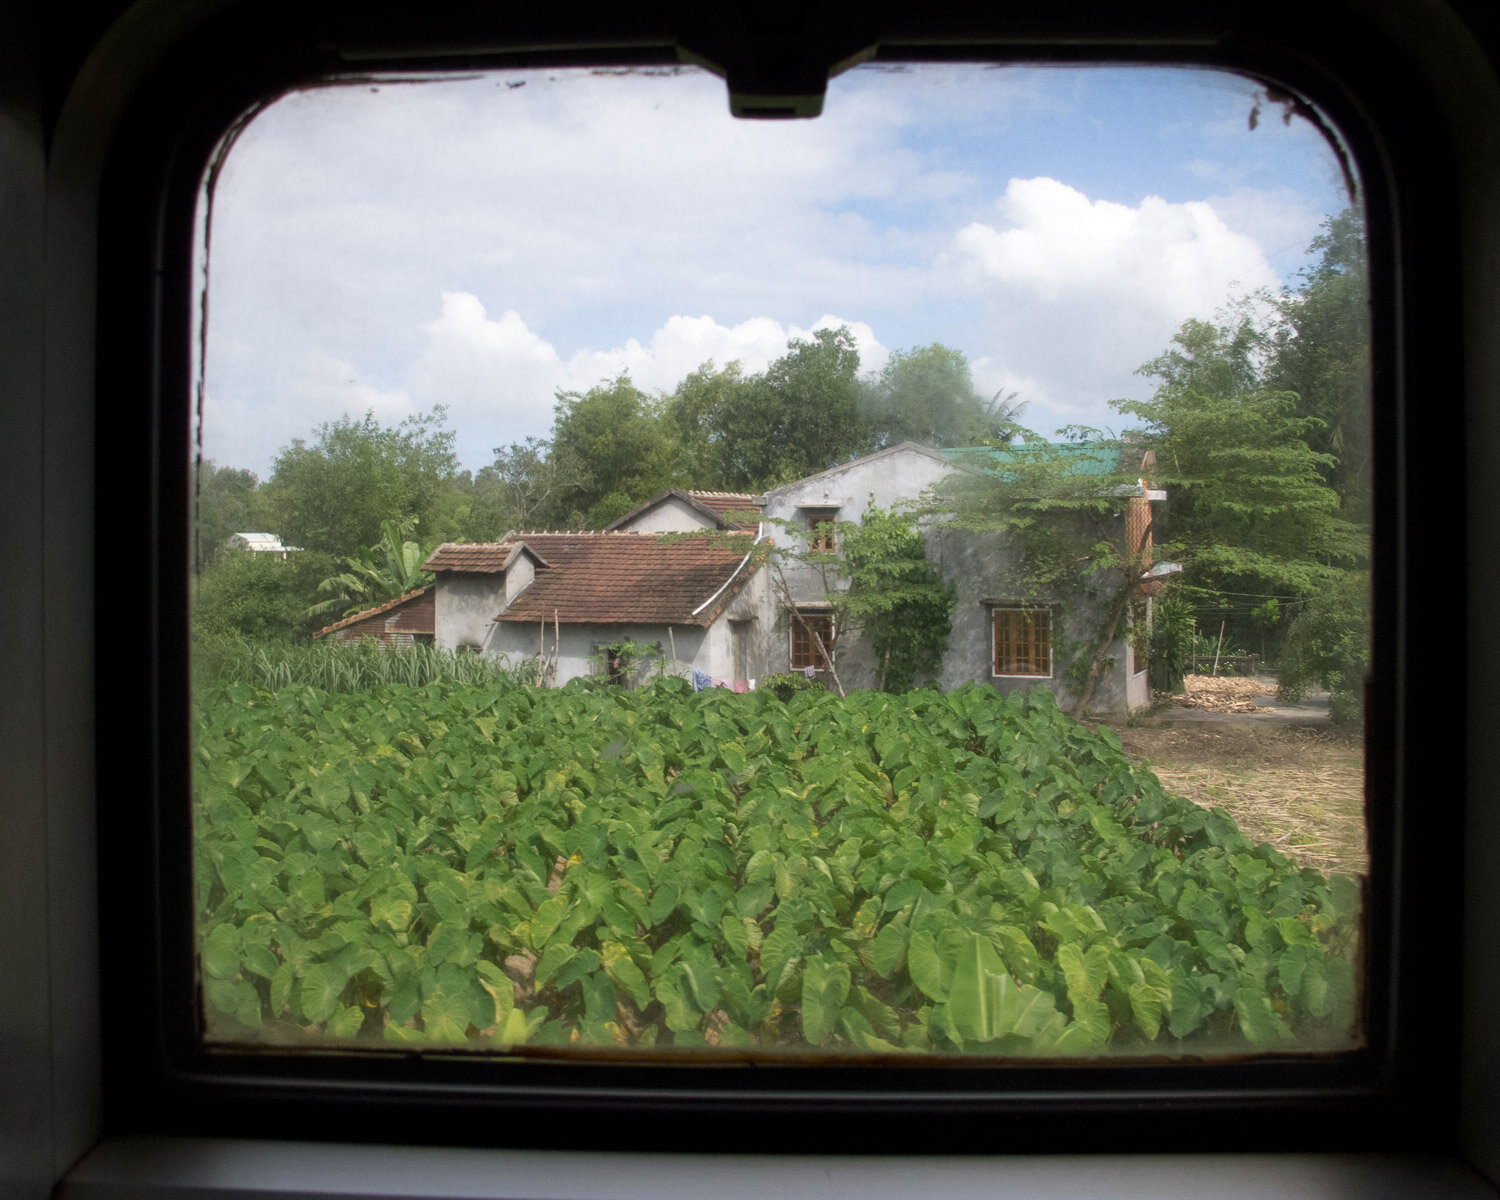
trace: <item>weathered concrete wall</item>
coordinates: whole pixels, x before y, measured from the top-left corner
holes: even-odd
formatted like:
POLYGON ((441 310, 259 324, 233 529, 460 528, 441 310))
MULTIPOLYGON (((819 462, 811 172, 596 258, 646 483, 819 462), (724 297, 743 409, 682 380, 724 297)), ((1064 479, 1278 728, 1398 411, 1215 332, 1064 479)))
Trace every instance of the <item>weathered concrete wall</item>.
POLYGON ((519 553, 504 573, 504 602, 508 607, 521 592, 535 580, 536 564, 527 553, 519 553))
MULTIPOLYGON (((1058 605, 1026 596, 1010 581, 1015 558, 1001 534, 959 531, 937 525, 926 527, 928 556, 955 585, 957 596, 948 646, 936 681, 946 689, 977 680, 1005 693, 1045 685, 1067 706, 1074 699, 1066 673, 1072 661, 1091 652, 1096 632, 1107 615, 1100 601, 1079 601, 1065 620, 1058 605), (1053 614, 1051 675, 1044 677, 994 675, 994 612, 997 607, 1048 607, 1053 614)), ((766 493, 766 516, 800 522, 809 510, 837 510, 838 519, 857 521, 870 503, 886 509, 917 498, 952 472, 950 464, 918 449, 900 448, 868 457, 766 493)), ((766 570, 765 589, 758 596, 760 618, 755 638, 767 673, 790 670, 791 620, 775 570, 766 570)), ((1090 706, 1091 711, 1123 713, 1150 703, 1146 672, 1131 673, 1128 644, 1122 629, 1107 670, 1100 676, 1090 706)), ((866 639, 845 634, 837 638, 836 665, 845 690, 876 686, 879 666, 866 639)), ((844 582, 834 571, 783 563, 786 590, 795 603, 813 603, 844 582)), ((779 527, 767 531, 778 543, 799 552, 807 548, 806 536, 779 527)), ((1111 580, 1102 580, 1102 595, 1113 595, 1111 580)))
POLYGON ((478 575, 444 574, 439 576, 435 589, 435 644, 440 648, 452 651, 464 644, 478 646, 483 653, 494 653, 495 626, 492 622, 504 604, 504 581, 502 575, 478 575))
POLYGON ((677 497, 673 496, 620 528, 637 531, 652 532, 687 532, 714 527, 714 523, 702 513, 677 497))
MULTIPOLYGON (((600 647, 631 641, 643 646, 660 643, 660 666, 655 656, 640 659, 626 681, 632 686, 645 682, 661 670, 688 678, 694 668, 716 677, 730 678, 733 664, 729 622, 721 619, 708 629, 692 626, 665 626, 643 625, 561 625, 557 630, 557 686, 574 678, 601 673, 600 647)), ((531 623, 497 621, 485 652, 504 657, 513 664, 536 659, 539 649, 538 626, 531 623)), ((545 653, 550 657, 554 651, 554 626, 547 624, 544 637, 545 653)))
MULTIPOLYGON (((808 510, 834 511, 837 520, 857 522, 871 503, 883 509, 914 500, 953 470, 946 460, 922 450, 900 447, 871 455, 767 492, 764 513, 767 518, 802 522, 808 510)), ((783 562, 782 568, 792 597, 797 603, 820 600, 827 591, 842 584, 835 572, 783 562)), ((807 535, 769 525, 766 532, 778 545, 799 553, 808 549, 807 535)), ((839 664, 841 678, 845 669, 839 664)))

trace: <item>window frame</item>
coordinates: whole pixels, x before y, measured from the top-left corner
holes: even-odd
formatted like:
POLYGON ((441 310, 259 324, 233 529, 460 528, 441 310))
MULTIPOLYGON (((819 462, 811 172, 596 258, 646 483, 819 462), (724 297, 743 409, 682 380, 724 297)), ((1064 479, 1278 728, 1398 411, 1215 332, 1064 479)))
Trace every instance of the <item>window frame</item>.
POLYGON ((800 604, 787 609, 789 629, 789 670, 794 671, 804 671, 809 666, 820 672, 827 670, 812 635, 817 631, 821 637, 821 630, 805 629, 803 622, 811 624, 815 621, 826 622, 828 635, 824 645, 829 658, 836 660, 837 653, 836 644, 837 636, 832 609, 828 604, 800 604), (799 641, 803 642, 808 662, 798 662, 799 641))
POLYGON ((991 678, 1012 680, 1051 681, 1055 676, 1055 657, 1053 653, 1054 612, 1050 606, 1040 605, 1030 606, 991 604, 991 678), (1045 648, 1047 670, 1043 672, 1002 671, 1000 658, 1001 642, 1001 614, 1019 614, 1028 625, 1037 616, 1043 617, 1046 623, 1045 648))
MULTIPOLYGON (((350 1063, 283 1055, 204 1056, 181 985, 193 977, 192 951, 182 932, 183 873, 192 849, 181 821, 189 746, 181 718, 189 700, 181 643, 186 625, 185 409, 191 390, 189 238, 197 174, 224 130, 253 101, 343 63, 243 9, 204 24, 153 69, 133 96, 112 143, 99 206, 97 373, 113 400, 94 407, 100 504, 142 518, 152 533, 152 553, 130 557, 102 536, 93 547, 97 574, 117 590, 97 603, 137 614, 149 637, 95 642, 95 677, 144 679, 148 700, 122 715, 101 695, 96 744, 101 776, 121 766, 152 783, 145 811, 99 805, 101 858, 100 970, 115 997, 102 1018, 105 1122, 113 1132, 259 1133, 492 1144, 500 1113, 511 1145, 573 1145, 578 1122, 601 1121, 597 1146, 663 1147, 693 1129, 718 1149, 739 1144, 713 1121, 748 1112, 786 1148, 825 1149, 810 1115, 875 1118, 852 1149, 888 1150, 893 1127, 922 1132, 930 1150, 973 1149, 966 1118, 1004 1119, 1012 1147, 1078 1149, 1069 1128, 1088 1120, 1094 1150, 1148 1145, 1165 1112, 1183 1121, 1181 1143, 1204 1148, 1385 1148, 1442 1146, 1456 1119, 1457 1040, 1445 1011, 1418 986, 1459 950, 1443 907, 1457 902, 1456 880, 1395 890, 1434 842, 1403 798, 1411 763, 1397 753, 1411 716, 1405 698, 1454 681, 1456 666, 1410 661, 1401 649, 1420 598, 1399 590, 1407 527, 1424 527, 1457 493, 1451 480, 1410 487, 1407 461, 1437 440, 1406 416, 1405 393, 1462 397, 1457 238, 1438 220, 1458 191, 1450 170, 1430 193, 1416 181, 1427 150, 1418 131, 1443 119, 1425 92, 1396 103, 1380 89, 1401 57, 1368 22, 1320 43, 1331 10, 1313 9, 1291 35, 1276 36, 1256 14, 1215 35, 1186 9, 1165 20, 1114 15, 1089 42, 1066 35, 1066 4, 1041 22, 1056 44, 971 23, 949 28, 936 15, 882 53, 899 60, 1024 53, 1028 60, 1190 62, 1249 70, 1308 95, 1340 123, 1366 176, 1372 282, 1391 291, 1372 316, 1376 369, 1377 527, 1375 639, 1396 649, 1376 667, 1368 759, 1377 794, 1372 814, 1371 978, 1390 984, 1368 998, 1369 1051, 1336 1063, 1086 1064, 1061 1085, 1053 1068, 925 1067, 894 1083, 837 1065, 818 1077, 780 1069, 708 1084, 699 1071, 521 1064, 502 1087, 489 1085, 461 1060, 411 1054, 350 1063), (149 913, 149 946, 139 949, 138 911, 149 913)), ((562 61, 620 65, 661 62, 672 38, 648 32, 626 45, 575 26, 555 49, 457 53, 444 66, 562 61)), ((421 32, 383 32, 396 46, 370 62, 409 66, 421 32)))
POLYGON ((837 524, 839 508, 805 508, 807 528, 807 548, 810 553, 838 554, 837 524))

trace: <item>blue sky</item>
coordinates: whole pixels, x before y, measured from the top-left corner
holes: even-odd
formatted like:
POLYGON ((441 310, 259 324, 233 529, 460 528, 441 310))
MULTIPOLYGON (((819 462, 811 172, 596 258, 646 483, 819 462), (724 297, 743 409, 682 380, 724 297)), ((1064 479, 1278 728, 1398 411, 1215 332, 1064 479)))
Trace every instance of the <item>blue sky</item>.
POLYGON ((707 358, 759 371, 794 338, 829 324, 849 323, 871 371, 892 351, 940 341, 966 353, 982 394, 1017 393, 1028 423, 1046 433, 1066 423, 1119 427, 1110 399, 1151 393, 1134 368, 1163 350, 1184 318, 1208 316, 1238 294, 1293 283, 1322 221, 1348 204, 1336 159, 1316 129, 1265 104, 1252 131, 1255 83, 1196 69, 858 68, 832 81, 823 118, 809 122, 734 122, 720 81, 699 71, 510 73, 442 83, 332 87, 288 96, 255 118, 233 149, 214 199, 203 437, 208 457, 267 476, 278 449, 345 412, 390 421, 445 403, 464 467, 477 470, 499 445, 549 430, 556 391, 587 388, 624 370, 647 391, 667 391, 707 358))

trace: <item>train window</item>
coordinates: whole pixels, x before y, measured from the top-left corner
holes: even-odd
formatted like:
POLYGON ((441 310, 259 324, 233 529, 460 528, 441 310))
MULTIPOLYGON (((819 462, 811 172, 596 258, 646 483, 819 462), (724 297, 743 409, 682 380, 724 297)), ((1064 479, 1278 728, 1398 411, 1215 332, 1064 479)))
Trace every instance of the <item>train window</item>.
POLYGON ((1348 149, 1312 105, 1244 76, 1209 69, 880 64, 839 75, 816 121, 733 119, 718 80, 697 69, 534 68, 424 81, 377 77, 291 91, 235 128, 205 181, 192 603, 195 918, 204 1045, 592 1060, 909 1062, 1323 1057, 1365 1045, 1365 765, 1359 731, 1371 657, 1372 448, 1364 200, 1348 149), (998 670, 998 614, 1043 612, 1045 670, 998 670), (798 641, 786 614, 813 609, 838 647, 798 641), (836 513, 809 542, 807 512, 836 513))

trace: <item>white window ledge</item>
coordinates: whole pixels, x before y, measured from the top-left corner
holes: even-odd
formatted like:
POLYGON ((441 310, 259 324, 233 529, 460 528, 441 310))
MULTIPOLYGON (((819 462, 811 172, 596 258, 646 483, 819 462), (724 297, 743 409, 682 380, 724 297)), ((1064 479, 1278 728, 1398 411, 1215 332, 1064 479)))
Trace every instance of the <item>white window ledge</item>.
POLYGON ((102 1143, 66 1175, 52 1200, 261 1200, 313 1196, 335 1200, 502 1200, 660 1200, 664 1198, 868 1200, 937 1196, 947 1200, 1185 1200, 1275 1197, 1279 1200, 1437 1200, 1496 1200, 1500 1192, 1465 1164, 1434 1156, 1337 1154, 1187 1154, 1003 1157, 902 1157, 663 1154, 460 1149, 189 1138, 123 1138, 102 1143))

